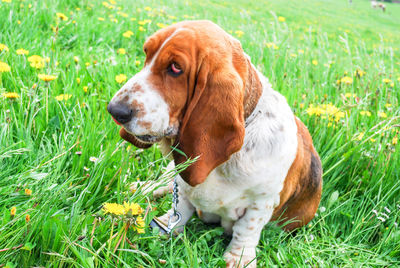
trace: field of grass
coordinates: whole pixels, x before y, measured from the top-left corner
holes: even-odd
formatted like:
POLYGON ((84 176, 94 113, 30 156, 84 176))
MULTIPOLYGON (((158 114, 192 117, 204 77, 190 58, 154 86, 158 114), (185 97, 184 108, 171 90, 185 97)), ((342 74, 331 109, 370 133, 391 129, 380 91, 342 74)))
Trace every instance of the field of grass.
POLYGON ((140 70, 144 59, 142 45, 147 37, 160 28, 178 21, 190 19, 210 19, 238 38, 256 66, 269 78, 274 88, 285 96, 296 114, 308 126, 324 168, 324 187, 320 208, 313 221, 294 235, 286 233, 272 223, 265 226, 257 252, 259 266, 293 267, 298 266, 325 267, 400 266, 400 142, 400 5, 386 3, 387 11, 373 10, 367 0, 354 0, 351 5, 346 0, 300 1, 261 0, 147 1, 142 0, 112 1, 0 0, 0 267, 26 267, 35 266, 58 267, 224 267, 223 252, 229 241, 219 226, 207 226, 195 217, 188 223, 185 233, 175 238, 159 237, 149 229, 129 228, 126 222, 104 215, 101 209, 105 202, 121 203, 125 201, 140 204, 147 224, 153 216, 162 214, 171 204, 171 196, 156 200, 129 190, 129 185, 137 180, 157 179, 167 165, 156 145, 144 151, 124 143, 118 135, 118 129, 105 109, 107 103, 123 83, 124 75, 130 77, 140 70), (56 75, 56 79, 47 82, 38 74, 56 75))

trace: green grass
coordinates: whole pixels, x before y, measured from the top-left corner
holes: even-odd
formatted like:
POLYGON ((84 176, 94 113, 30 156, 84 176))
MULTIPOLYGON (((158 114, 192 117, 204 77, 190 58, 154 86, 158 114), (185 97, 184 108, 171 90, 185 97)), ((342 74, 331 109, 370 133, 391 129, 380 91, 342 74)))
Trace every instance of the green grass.
POLYGON ((124 74, 130 77, 140 70, 144 59, 142 45, 147 37, 158 29, 157 23, 169 24, 186 19, 210 19, 237 37, 239 31, 244 33, 238 38, 256 66, 269 78, 274 88, 284 95, 295 112, 309 128, 324 168, 324 186, 320 209, 311 223, 293 235, 284 232, 273 224, 265 226, 258 248, 258 262, 260 266, 282 266, 343 267, 400 265, 400 199, 400 143, 396 144, 400 123, 400 5, 386 3, 387 12, 371 9, 369 1, 356 0, 350 6, 347 1, 324 0, 292 1, 194 1, 118 1, 113 10, 106 7, 100 1, 56 0, 36 1, 14 1, 10 3, 0 2, 0 44, 5 44, 10 50, 0 52, 0 61, 9 64, 11 71, 0 74, 0 93, 15 92, 21 96, 13 101, 0 96, 0 264, 18 267, 38 266, 59 267, 67 266, 88 267, 124 266, 213 267, 225 265, 222 256, 229 241, 220 227, 205 225, 195 217, 188 224, 184 234, 173 239, 157 236, 147 229, 145 234, 138 234, 130 227, 127 236, 133 245, 126 242, 117 245, 123 221, 114 226, 108 216, 94 223, 104 202, 138 202, 143 208, 152 207, 146 221, 170 208, 171 196, 152 201, 139 192, 131 193, 128 186, 138 178, 145 180, 159 177, 167 163, 155 145, 144 152, 122 142, 118 135, 118 130, 106 110, 107 103, 120 86, 115 80, 115 75, 124 74), (338 123, 306 112, 310 104, 316 105, 331 103, 346 114, 338 123), (34 54, 50 58, 41 71, 31 68, 27 58, 34 54), (55 74, 59 78, 49 83, 38 80, 37 73, 55 74), (354 80, 349 86, 336 81, 347 75, 354 80), (61 94, 72 94, 70 99, 61 102, 54 98, 61 94), (62 12, 69 18, 65 21, 57 21, 56 12, 62 12), (29 50, 29 56, 15 54, 20 47, 29 50), (362 77, 353 76, 357 68, 366 72, 362 77), (144 31, 139 30, 139 21, 152 20, 142 26, 144 31), (127 39, 122 34, 129 30, 135 34, 127 39), (126 48, 127 55, 117 54, 118 48, 126 48), (15 216, 9 215, 12 207, 17 209, 15 216), (363 110, 371 112, 371 116, 361 115, 363 110), (25 195, 25 189, 32 189, 32 195, 25 195), (380 117, 377 112, 384 112, 388 117, 380 117), (112 228, 117 237, 110 239, 112 228), (285 22, 279 21, 278 16, 285 17, 285 22), (90 157, 99 158, 91 163, 90 157), (31 220, 26 223, 27 213, 31 220))

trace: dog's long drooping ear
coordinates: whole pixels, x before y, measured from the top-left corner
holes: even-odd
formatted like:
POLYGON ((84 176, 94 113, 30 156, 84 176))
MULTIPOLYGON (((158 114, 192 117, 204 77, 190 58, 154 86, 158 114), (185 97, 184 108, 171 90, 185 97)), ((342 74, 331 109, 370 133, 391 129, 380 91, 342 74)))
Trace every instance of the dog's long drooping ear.
MULTIPOLYGON (((203 182, 212 170, 229 159, 232 154, 236 152, 242 147, 245 133, 243 108, 244 88, 243 81, 240 76, 231 63, 222 65, 216 64, 212 65, 209 59, 202 59, 199 70, 194 81, 194 90, 191 96, 184 116, 181 125, 178 138, 176 142, 179 149, 185 153, 188 158, 193 159, 198 156, 198 160, 191 165, 185 170, 181 172, 181 176, 189 185, 194 186, 203 182)), ((185 162, 187 158, 178 152, 174 152, 174 159, 176 164, 185 162)))

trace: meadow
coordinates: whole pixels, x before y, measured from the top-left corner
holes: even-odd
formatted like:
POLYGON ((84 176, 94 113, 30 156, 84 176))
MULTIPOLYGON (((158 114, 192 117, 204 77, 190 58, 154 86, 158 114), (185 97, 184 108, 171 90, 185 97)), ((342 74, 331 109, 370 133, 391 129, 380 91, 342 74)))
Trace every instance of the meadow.
POLYGON ((339 1, 329 0, 284 1, 274 0, 247 1, 243 0, 165 1, 123 0, 113 1, 0 0, 0 267, 224 267, 223 252, 229 241, 221 227, 206 225, 193 216, 182 235, 174 238, 159 236, 146 226, 154 215, 160 215, 171 206, 171 195, 155 200, 139 191, 130 191, 130 185, 136 181, 155 180, 162 174, 167 164, 156 145, 146 150, 138 149, 120 140, 118 129, 105 109, 108 102, 125 81, 141 69, 144 59, 142 46, 147 37, 159 29, 181 20, 210 19, 240 40, 244 49, 258 69, 269 78, 273 88, 284 95, 295 113, 308 127, 322 161, 324 186, 320 207, 315 218, 295 234, 286 233, 271 222, 264 229, 257 251, 259 267, 384 267, 400 265, 400 105, 400 5, 387 3, 387 11, 372 9, 368 0, 339 1), (113 208, 129 212, 129 216, 114 216, 102 208, 105 203, 116 203, 113 208))

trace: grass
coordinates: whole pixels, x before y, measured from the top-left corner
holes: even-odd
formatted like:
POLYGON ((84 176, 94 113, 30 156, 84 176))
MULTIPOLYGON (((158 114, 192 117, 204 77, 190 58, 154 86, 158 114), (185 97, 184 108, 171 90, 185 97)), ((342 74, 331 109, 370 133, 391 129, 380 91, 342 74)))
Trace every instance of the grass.
POLYGON ((101 208, 104 203, 130 201, 151 209, 146 218, 147 222, 170 207, 171 196, 152 201, 138 191, 134 193, 129 190, 129 185, 137 180, 157 179, 167 163, 155 146, 143 152, 121 141, 117 128, 106 111, 106 105, 121 85, 114 79, 119 73, 130 77, 140 70, 144 59, 142 45, 146 38, 161 26, 185 19, 210 19, 240 39, 245 50, 259 70, 269 77, 273 87, 285 96, 294 111, 308 127, 324 166, 324 188, 319 211, 313 221, 293 235, 284 232, 273 224, 265 226, 258 248, 258 262, 260 266, 326 266, 339 267, 400 265, 400 230, 398 226, 400 202, 400 146, 398 142, 400 121, 400 19, 400 5, 386 3, 387 12, 371 9, 369 1, 356 0, 351 6, 347 1, 324 0, 290 1, 175 1, 121 1, 114 2, 68 0, 64 1, 0 1, 0 43, 9 47, 0 52, 0 61, 9 64, 11 71, 0 74, 0 266, 19 267, 37 266, 56 267, 72 266, 81 267, 131 266, 206 267, 224 266, 222 255, 229 241, 220 227, 205 225, 195 217, 188 223, 185 233, 174 239, 159 237, 147 228, 142 235, 131 228, 126 232, 130 242, 117 243, 124 233, 125 223, 102 215, 101 208), (42 69, 31 68, 28 57, 34 55, 49 57, 42 69), (39 73, 58 75, 54 81, 44 82, 37 77, 39 73), (7 99, 2 93, 18 92, 19 98, 7 99), (18 48, 29 49, 29 55, 16 55, 18 48), (335 114, 326 112, 327 107, 314 108, 328 103, 335 114), (130 39, 122 36, 127 30, 134 32, 130 39), (58 19, 56 12, 64 13, 66 20, 58 19), (63 100, 55 99, 61 94, 70 94, 63 100), (118 48, 124 48, 127 54, 117 54, 118 48), (358 70, 364 71, 362 77, 354 74, 358 70), (12 207, 16 208, 15 216, 10 216, 12 207), (335 108, 341 113, 337 122, 335 108), (32 190, 31 196, 25 193, 25 189, 32 190))

